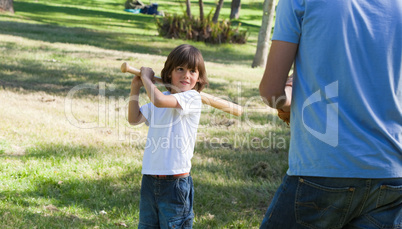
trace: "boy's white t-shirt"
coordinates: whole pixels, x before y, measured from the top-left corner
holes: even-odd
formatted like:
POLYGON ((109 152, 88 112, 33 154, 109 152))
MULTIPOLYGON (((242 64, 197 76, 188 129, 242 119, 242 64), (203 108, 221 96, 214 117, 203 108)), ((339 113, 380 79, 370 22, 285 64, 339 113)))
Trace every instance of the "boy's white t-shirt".
POLYGON ((149 127, 147 139, 144 152, 142 168, 142 174, 153 175, 172 175, 190 172, 191 166, 191 159, 193 155, 195 145, 198 126, 201 114, 201 109, 202 103, 200 94, 195 89, 180 93, 172 94, 168 91, 162 93, 166 95, 172 95, 176 98, 182 109, 172 108, 160 108, 156 107, 151 103, 142 106, 140 110, 143 116, 147 119, 146 123, 149 127))

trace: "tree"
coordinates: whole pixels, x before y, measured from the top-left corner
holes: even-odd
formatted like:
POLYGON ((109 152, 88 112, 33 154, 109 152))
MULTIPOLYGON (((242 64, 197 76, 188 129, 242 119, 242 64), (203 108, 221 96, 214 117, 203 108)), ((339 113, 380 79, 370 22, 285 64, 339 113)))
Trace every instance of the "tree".
POLYGON ((224 0, 219 0, 219 1, 216 8, 212 21, 215 23, 217 23, 221 8, 222 8, 224 0))
POLYGON ((188 17, 191 18, 192 17, 191 14, 191 5, 190 0, 186 0, 186 12, 188 17))
POLYGON ((253 69, 255 67, 265 67, 265 66, 267 59, 269 47, 269 41, 271 34, 273 18, 275 10, 275 0, 264 0, 263 7, 263 11, 262 24, 259 32, 258 39, 257 48, 252 65, 253 69))
POLYGON ((231 6, 231 10, 230 19, 238 19, 240 14, 241 4, 241 0, 232 0, 231 6))
POLYGON ((8 11, 12 13, 14 13, 13 2, 13 0, 0 0, 0 12, 3 11, 8 11))
POLYGON ((203 0, 199 0, 200 15, 200 20, 203 21, 204 19, 204 12, 203 8, 204 4, 203 6, 203 0))

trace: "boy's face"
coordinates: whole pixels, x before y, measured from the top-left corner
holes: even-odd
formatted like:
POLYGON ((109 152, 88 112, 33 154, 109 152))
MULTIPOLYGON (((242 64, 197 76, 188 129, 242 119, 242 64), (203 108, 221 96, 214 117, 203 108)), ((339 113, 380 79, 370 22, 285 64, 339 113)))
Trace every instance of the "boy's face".
POLYGON ((171 94, 183 92, 193 89, 198 81, 199 75, 199 71, 196 69, 190 69, 185 66, 177 66, 172 72, 170 76, 171 78, 172 87, 171 88, 171 94))

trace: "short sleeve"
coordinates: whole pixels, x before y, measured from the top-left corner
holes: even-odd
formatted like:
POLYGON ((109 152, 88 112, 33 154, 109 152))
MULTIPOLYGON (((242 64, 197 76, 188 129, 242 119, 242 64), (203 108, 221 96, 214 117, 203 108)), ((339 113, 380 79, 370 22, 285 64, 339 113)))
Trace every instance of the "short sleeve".
POLYGON ((200 94, 196 91, 194 90, 190 90, 185 92, 173 94, 172 95, 176 98, 182 109, 177 109, 182 115, 186 115, 192 113, 199 113, 201 112, 202 102, 200 94))
POLYGON ((305 0, 279 0, 276 13, 275 25, 272 40, 279 40, 298 44, 302 33, 302 24, 304 16, 305 8, 305 0))
POLYGON ((145 122, 148 127, 149 125, 149 120, 151 120, 151 118, 152 110, 151 112, 152 107, 152 103, 147 103, 149 104, 146 104, 140 107, 140 111, 145 118, 146 118, 146 122, 145 122))

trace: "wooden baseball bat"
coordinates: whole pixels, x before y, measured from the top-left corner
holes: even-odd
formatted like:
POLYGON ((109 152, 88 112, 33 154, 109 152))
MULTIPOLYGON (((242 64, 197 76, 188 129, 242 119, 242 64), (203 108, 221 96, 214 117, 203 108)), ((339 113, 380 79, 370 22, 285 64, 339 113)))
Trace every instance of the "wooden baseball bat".
MULTIPOLYGON (((201 98, 203 103, 211 106, 215 108, 223 111, 236 116, 241 116, 243 111, 243 109, 241 106, 234 103, 215 96, 208 94, 209 93, 200 92, 201 98)), ((128 72, 136 75, 138 76, 142 75, 140 70, 130 66, 128 63, 124 62, 121 66, 121 71, 124 73, 128 72)), ((162 79, 158 77, 155 77, 155 81, 158 83, 163 84, 162 79)))

